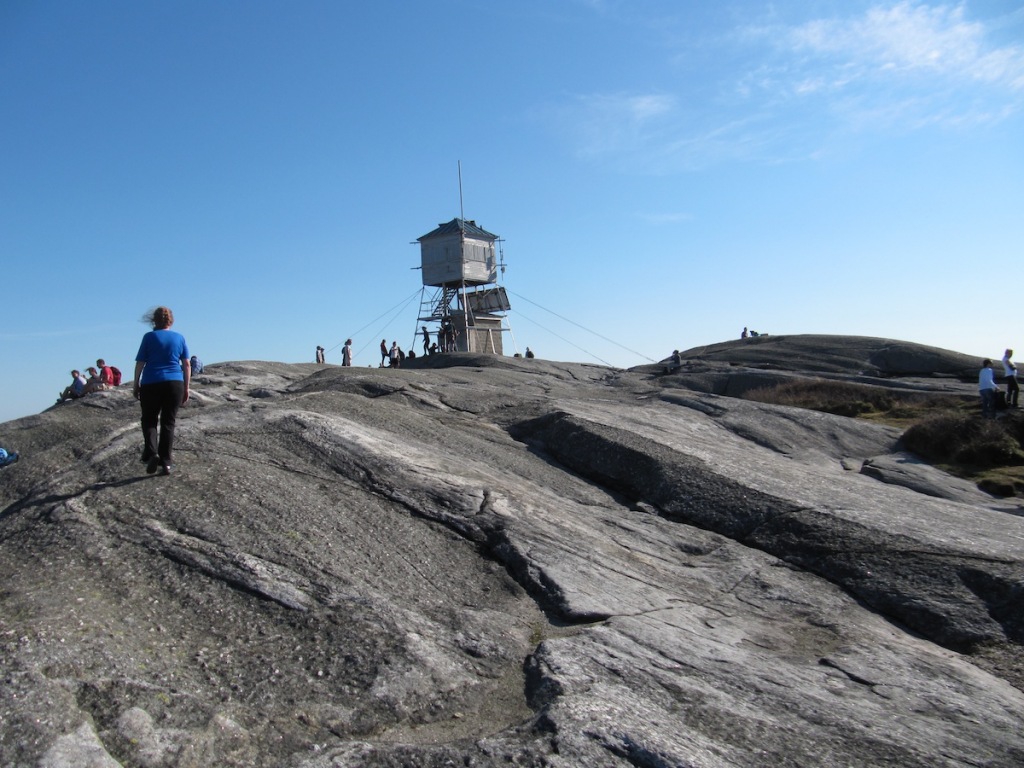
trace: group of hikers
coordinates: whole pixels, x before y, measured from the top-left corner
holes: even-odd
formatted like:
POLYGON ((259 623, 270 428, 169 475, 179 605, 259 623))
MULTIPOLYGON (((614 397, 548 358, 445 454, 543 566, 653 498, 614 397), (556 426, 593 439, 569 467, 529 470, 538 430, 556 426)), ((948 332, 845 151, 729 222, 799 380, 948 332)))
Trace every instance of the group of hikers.
MULTIPOLYGON (((112 389, 120 385, 122 381, 122 372, 115 366, 107 364, 103 358, 96 359, 96 365, 85 368, 88 378, 78 369, 71 370, 72 381, 57 397, 58 404, 68 400, 73 400, 92 393, 112 389)), ((195 374, 202 371, 203 365, 197 356, 193 355, 189 361, 191 373, 195 374)))
MULTIPOLYGON (((426 326, 422 326, 423 348, 423 355, 452 351, 456 351, 456 339, 458 334, 455 328, 451 323, 446 323, 437 334, 437 342, 431 343, 430 332, 426 326)), ((415 351, 411 350, 407 353, 394 341, 389 349, 385 338, 380 343, 381 361, 379 367, 388 367, 399 368, 406 359, 415 359, 416 355, 415 351)), ((351 366, 353 357, 352 344, 352 338, 345 340, 342 350, 342 366, 351 366)), ((323 365, 326 361, 326 349, 322 346, 317 344, 315 358, 316 363, 323 365)))
POLYGON ((1007 387, 1005 392, 1000 390, 996 382, 996 376, 992 361, 988 359, 983 360, 982 367, 979 374, 979 393, 981 400, 983 417, 992 419, 996 418, 996 410, 1006 408, 1017 408, 1019 399, 1019 384, 1017 378, 1017 369, 1011 358, 1014 353, 1012 349, 1006 349, 1002 361, 1004 374, 1003 381, 1007 387))
MULTIPOLYGON (((427 356, 439 353, 457 351, 457 341, 458 333, 454 325, 446 322, 437 333, 437 342, 432 342, 430 333, 427 327, 422 325, 423 355, 427 356)), ((417 355, 414 350, 404 351, 394 340, 389 348, 384 337, 380 343, 380 348, 381 359, 379 367, 400 368, 406 359, 415 359, 417 355)), ((352 346, 352 338, 345 341, 342 351, 342 366, 351 366, 353 357, 352 346)), ((315 360, 317 364, 326 364, 326 350, 322 345, 316 345, 315 360)), ((528 346, 524 357, 533 359, 535 356, 528 346)))
MULTIPOLYGON (((386 339, 382 339, 380 344, 381 360, 379 367, 388 367, 399 368, 407 358, 412 359, 416 358, 416 353, 410 350, 408 354, 398 346, 397 341, 393 341, 391 348, 387 346, 386 339)), ((347 367, 352 366, 353 355, 352 346, 352 339, 347 339, 342 348, 342 366, 347 367)), ((325 364, 326 349, 318 344, 316 351, 315 361, 319 364, 325 364)))
MULTIPOLYGON (((457 340, 460 335, 454 323, 449 320, 444 320, 436 333, 436 342, 431 342, 431 335, 427 326, 421 326, 422 342, 422 354, 425 356, 440 353, 454 352, 458 350, 457 340)), ((397 346, 397 342, 393 342, 389 355, 392 362, 392 367, 396 367, 394 363, 394 354, 396 350, 399 358, 399 366, 405 356, 401 349, 397 346)), ((381 341, 381 349, 383 354, 385 344, 384 339, 381 341)), ((408 356, 415 359, 415 354, 411 349, 408 356)))
POLYGON ((90 377, 87 378, 77 369, 71 371, 72 383, 61 392, 57 399, 57 404, 66 400, 79 398, 91 393, 110 389, 119 385, 122 377, 121 371, 115 366, 107 365, 104 359, 96 359, 96 367, 90 366, 86 370, 90 377))

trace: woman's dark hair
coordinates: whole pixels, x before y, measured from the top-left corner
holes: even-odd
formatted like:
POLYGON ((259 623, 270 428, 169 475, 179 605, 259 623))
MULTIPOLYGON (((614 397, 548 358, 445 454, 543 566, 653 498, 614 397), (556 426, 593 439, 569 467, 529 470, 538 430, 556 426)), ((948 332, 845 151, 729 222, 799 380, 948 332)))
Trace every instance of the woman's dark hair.
POLYGON ((143 318, 143 322, 151 324, 155 331, 169 328, 174 322, 173 312, 168 307, 160 306, 151 311, 146 313, 143 318))

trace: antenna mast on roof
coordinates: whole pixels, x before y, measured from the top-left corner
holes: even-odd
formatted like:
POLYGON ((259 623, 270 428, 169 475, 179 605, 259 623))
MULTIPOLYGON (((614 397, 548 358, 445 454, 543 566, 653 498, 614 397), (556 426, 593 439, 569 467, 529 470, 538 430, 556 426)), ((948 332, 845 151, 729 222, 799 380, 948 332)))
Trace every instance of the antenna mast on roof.
POLYGON ((462 174, 461 176, 461 160, 459 160, 458 163, 459 195, 460 197, 460 220, 465 221, 463 201, 462 174))

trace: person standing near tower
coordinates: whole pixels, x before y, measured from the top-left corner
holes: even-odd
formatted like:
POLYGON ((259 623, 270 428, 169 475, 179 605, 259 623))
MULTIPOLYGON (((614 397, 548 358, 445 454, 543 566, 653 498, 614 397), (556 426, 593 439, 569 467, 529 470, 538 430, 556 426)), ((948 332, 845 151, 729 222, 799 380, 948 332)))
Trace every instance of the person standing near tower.
POLYGON ((1017 379, 1017 369, 1011 359, 1013 355, 1013 349, 1006 349, 1002 360, 1006 383, 1006 401, 1007 407, 1018 407, 1019 391, 1019 385, 1017 379))
POLYGON ((987 418, 992 419, 996 418, 995 414, 997 386, 994 379, 994 373, 991 360, 984 359, 979 375, 979 393, 981 400, 983 418, 987 418))
POLYGON ((341 365, 350 367, 352 364, 352 339, 347 339, 343 347, 342 356, 343 360, 341 365))

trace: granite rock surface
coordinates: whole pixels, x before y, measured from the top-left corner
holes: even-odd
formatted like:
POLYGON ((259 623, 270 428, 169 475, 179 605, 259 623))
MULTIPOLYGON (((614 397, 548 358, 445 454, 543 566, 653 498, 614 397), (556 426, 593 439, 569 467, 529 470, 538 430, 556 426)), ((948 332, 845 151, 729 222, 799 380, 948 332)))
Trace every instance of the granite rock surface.
POLYGON ((904 343, 848 337, 763 337, 686 354, 684 367, 666 375, 661 364, 625 371, 587 365, 460 354, 427 358, 399 371, 250 361, 208 365, 179 417, 175 472, 170 478, 144 474, 137 406, 126 385, 2 425, 2 439, 23 458, 0 473, 0 762, 5 766, 287 766, 297 768, 352 766, 1020 766, 1024 762, 1024 510, 1016 500, 994 498, 901 452, 895 429, 841 417, 726 397, 730 379, 757 375, 872 377, 880 385, 971 392, 966 356, 904 343))

